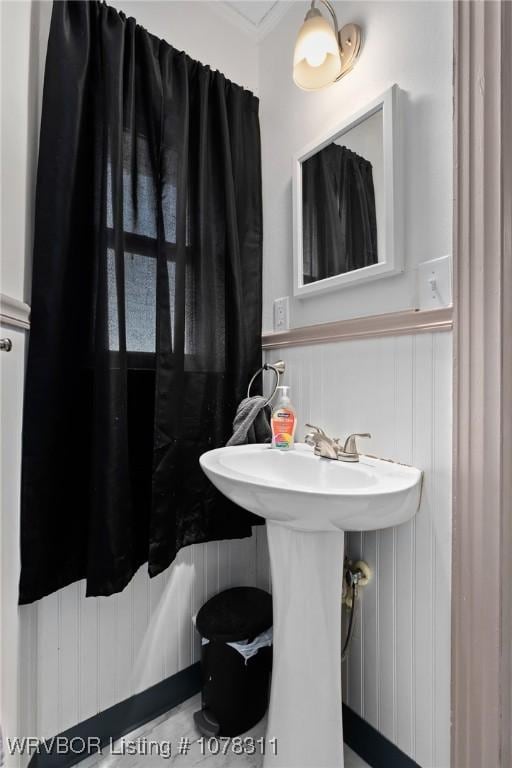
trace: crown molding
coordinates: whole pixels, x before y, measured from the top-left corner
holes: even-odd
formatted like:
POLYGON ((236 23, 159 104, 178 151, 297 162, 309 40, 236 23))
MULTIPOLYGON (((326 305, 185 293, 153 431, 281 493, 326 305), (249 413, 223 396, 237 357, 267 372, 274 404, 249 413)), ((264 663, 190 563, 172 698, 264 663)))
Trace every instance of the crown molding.
POLYGON ((263 18, 257 28, 258 32, 257 37, 258 42, 264 39, 278 24, 288 13, 293 8, 293 2, 290 0, 279 0, 263 18))
POLYGON ((262 41, 277 25, 293 6, 292 0, 279 0, 265 15, 259 24, 255 24, 249 20, 242 14, 230 3, 223 0, 217 0, 214 2, 209 3, 209 7, 222 18, 235 26, 253 40, 258 43, 262 41))

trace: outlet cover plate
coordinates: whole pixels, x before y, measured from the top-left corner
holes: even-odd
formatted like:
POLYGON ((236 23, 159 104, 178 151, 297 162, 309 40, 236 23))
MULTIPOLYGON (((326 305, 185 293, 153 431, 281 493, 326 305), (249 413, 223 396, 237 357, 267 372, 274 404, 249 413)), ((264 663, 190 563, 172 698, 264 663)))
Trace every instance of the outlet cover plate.
POLYGON ((273 305, 273 314, 274 332, 281 332, 289 330, 289 297, 288 296, 276 299, 275 298, 273 305))

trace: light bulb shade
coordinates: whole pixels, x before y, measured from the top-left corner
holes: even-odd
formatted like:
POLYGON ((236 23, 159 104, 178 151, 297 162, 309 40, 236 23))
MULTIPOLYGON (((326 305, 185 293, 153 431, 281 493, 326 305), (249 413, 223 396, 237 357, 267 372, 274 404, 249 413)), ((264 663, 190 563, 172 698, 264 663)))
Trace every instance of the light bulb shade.
POLYGON ((332 84, 341 73, 342 65, 338 42, 332 26, 315 8, 307 14, 306 19, 299 32, 295 47, 293 65, 293 78, 296 85, 305 90, 315 90, 332 84))

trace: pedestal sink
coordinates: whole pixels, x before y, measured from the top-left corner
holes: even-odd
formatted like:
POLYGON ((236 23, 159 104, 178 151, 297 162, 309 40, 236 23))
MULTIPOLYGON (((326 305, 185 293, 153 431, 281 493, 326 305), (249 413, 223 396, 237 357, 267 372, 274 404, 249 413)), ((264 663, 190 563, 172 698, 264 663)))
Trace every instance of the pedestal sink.
POLYGON ((239 506, 266 518, 271 565, 274 609, 274 660, 267 737, 277 740, 277 755, 266 752, 264 768, 343 768, 341 677, 341 593, 345 531, 375 530, 397 525, 412 518, 419 507, 422 472, 412 467, 367 457, 351 464, 317 457, 309 446, 297 444, 295 450, 284 452, 262 445, 226 447, 207 452, 199 459, 203 470, 220 491, 239 506))

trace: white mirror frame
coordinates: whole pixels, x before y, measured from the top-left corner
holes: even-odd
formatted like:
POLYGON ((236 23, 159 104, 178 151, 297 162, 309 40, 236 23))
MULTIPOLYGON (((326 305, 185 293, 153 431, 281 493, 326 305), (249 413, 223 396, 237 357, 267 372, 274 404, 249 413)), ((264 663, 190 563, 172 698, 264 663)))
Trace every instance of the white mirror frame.
POLYGON ((294 295, 299 298, 305 298, 309 296, 400 273, 404 270, 402 228, 403 224, 402 191, 402 177, 400 137, 400 90, 397 85, 393 85, 379 97, 341 123, 318 138, 293 157, 293 218, 294 240, 294 295), (306 284, 303 279, 302 163, 329 144, 382 109, 383 138, 384 208, 383 258, 378 263, 306 284))

